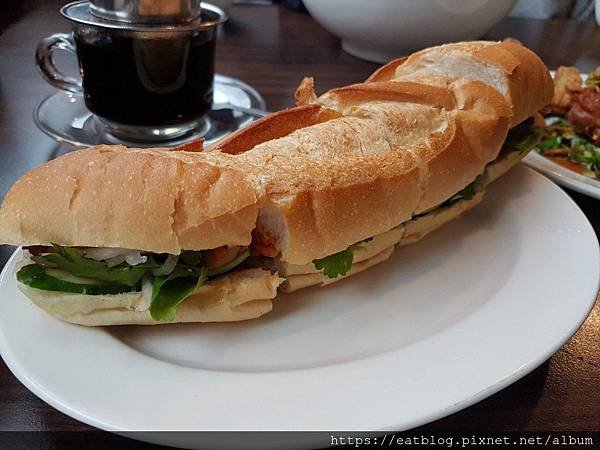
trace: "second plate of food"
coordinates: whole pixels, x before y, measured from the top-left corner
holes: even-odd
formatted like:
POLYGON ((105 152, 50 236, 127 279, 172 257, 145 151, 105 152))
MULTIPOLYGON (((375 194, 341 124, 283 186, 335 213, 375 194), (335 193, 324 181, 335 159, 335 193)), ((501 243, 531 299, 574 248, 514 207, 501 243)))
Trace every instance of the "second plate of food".
MULTIPOLYGON (((13 273, 18 254, 7 265, 0 280, 0 353, 14 374, 36 395, 73 418, 102 429, 120 433, 131 431, 221 430, 403 430, 443 417, 493 394, 537 367, 562 346, 583 322, 595 301, 600 273, 598 241, 588 221, 572 200, 553 183, 526 167, 518 167, 489 189, 483 204, 414 245, 399 249, 390 260, 352 278, 324 288, 313 288, 277 298, 274 311, 260 319, 240 323, 186 324, 145 327, 86 328, 59 321, 31 304, 18 290, 13 273)), ((134 438, 189 448, 235 445, 228 441, 208 442, 211 436, 180 433, 137 433, 134 438)), ((293 442, 278 441, 278 447, 315 447, 312 434, 288 435, 293 442)), ((252 441, 245 446, 263 447, 269 443, 252 441)))
POLYGON ((600 89, 586 84, 591 79, 596 83, 599 77, 582 74, 574 67, 562 67, 558 72, 550 71, 556 83, 556 92, 550 107, 551 111, 546 119, 548 127, 542 130, 542 139, 539 152, 530 152, 522 162, 543 173, 561 185, 592 197, 600 199, 600 182, 597 177, 600 172, 600 148, 589 135, 596 137, 598 131, 594 130, 595 123, 600 121, 600 110, 596 105, 600 103, 600 89), (576 112, 572 115, 578 120, 576 128, 567 118, 572 117, 566 113, 575 106, 576 112), (598 111, 586 111, 591 107, 598 111), (562 79, 557 83, 556 76, 562 79), (580 132, 585 130, 587 135, 580 132))

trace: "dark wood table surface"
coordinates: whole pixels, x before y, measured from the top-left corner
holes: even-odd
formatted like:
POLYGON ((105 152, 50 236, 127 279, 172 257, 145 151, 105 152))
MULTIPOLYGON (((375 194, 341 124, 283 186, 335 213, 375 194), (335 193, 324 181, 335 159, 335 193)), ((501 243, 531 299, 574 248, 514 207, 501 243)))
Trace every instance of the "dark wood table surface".
MULTIPOLYGON (((292 12, 278 6, 235 6, 218 47, 217 72, 243 79, 258 89, 266 98, 269 109, 276 110, 292 105, 292 92, 303 76, 314 75, 318 92, 363 80, 378 66, 357 59, 342 52, 338 40, 319 26, 307 15, 292 12)), ((600 302, 579 331, 562 349, 529 375, 489 398, 460 412, 422 427, 422 431, 458 430, 462 431, 515 430, 600 431, 600 302)), ((0 165, 0 198, 4 196, 14 181, 28 170, 57 154, 57 144, 37 129, 32 118, 32 112, 38 101, 54 91, 38 74, 34 65, 34 53, 37 42, 49 34, 68 30, 68 23, 57 14, 61 1, 5 0, 0 6, 0 165)), ((497 40, 512 35, 537 52, 551 69, 561 65, 576 65, 587 70, 600 64, 600 29, 593 23, 554 20, 550 21, 515 19, 504 19, 485 37, 497 40)), ((15 430, 38 431, 80 431, 113 446, 125 440, 106 433, 90 433, 92 428, 66 416, 46 404, 30 392, 13 376, 4 363, 0 361, 0 431, 15 430)), ((567 191, 585 213, 597 232, 600 227, 599 201, 567 191)), ((0 246, 0 265, 4 265, 14 248, 0 246)), ((48 439, 46 448, 64 448, 62 444, 48 439)))

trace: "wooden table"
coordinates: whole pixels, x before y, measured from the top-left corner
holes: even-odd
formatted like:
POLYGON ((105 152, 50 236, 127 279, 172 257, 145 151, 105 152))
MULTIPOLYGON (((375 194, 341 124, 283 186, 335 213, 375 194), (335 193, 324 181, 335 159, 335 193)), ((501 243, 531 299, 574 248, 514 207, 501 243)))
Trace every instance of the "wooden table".
MULTIPOLYGON (((314 75, 318 92, 365 79, 377 66, 357 59, 342 52, 338 41, 306 15, 294 13, 277 6, 238 6, 231 9, 231 17, 218 48, 218 72, 243 79, 258 89, 266 98, 270 110, 291 106, 293 90, 304 75, 314 75)), ((600 351, 600 308, 599 303, 576 336, 550 359, 526 377, 491 397, 467 409, 423 427, 422 431, 461 430, 552 430, 591 431, 600 429, 600 351)), ((32 111, 38 102, 54 90, 41 79, 34 66, 34 52, 37 42, 45 36, 68 29, 68 24, 57 14, 61 1, 22 0, 5 2, 0 6, 0 28, 4 31, 0 38, 0 197, 4 195, 18 177, 55 154, 57 144, 37 130, 32 119, 32 111)), ((551 69, 563 64, 589 69, 600 63, 600 31, 594 23, 505 19, 488 34, 488 38, 497 39, 514 36, 539 53, 551 69)), ((103 432, 92 432, 92 428, 63 415, 37 398, 15 379, 4 364, 0 361, 0 430, 63 431, 88 431, 49 439, 47 448, 64 448, 62 445, 93 442, 126 446, 125 440, 103 432)), ((600 210, 598 201, 568 191, 590 220, 597 232, 600 226, 600 210)), ((13 249, 3 245, 0 251, 0 264, 4 265, 13 249)))

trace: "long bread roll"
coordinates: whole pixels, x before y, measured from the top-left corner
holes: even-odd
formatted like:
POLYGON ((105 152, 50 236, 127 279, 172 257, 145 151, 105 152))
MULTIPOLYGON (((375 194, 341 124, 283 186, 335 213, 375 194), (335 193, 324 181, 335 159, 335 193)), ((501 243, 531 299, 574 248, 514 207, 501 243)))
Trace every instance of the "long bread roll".
POLYGON ((297 93, 298 108, 270 116, 213 146, 208 150, 235 154, 263 181, 268 201, 259 213, 256 235, 264 247, 270 247, 280 260, 293 265, 304 265, 344 250, 354 243, 383 233, 440 204, 474 181, 498 155, 510 127, 533 115, 550 101, 554 89, 547 69, 535 54, 518 44, 505 42, 470 42, 445 45, 426 50, 384 66, 364 83, 333 90, 319 97, 314 94, 311 80, 304 80, 297 93))
MULTIPOLYGON (((103 145, 70 153, 40 166, 24 176, 11 188, 0 209, 0 242, 29 246, 47 246, 54 244, 74 247, 114 249, 136 249, 148 253, 178 255, 185 251, 209 250, 224 246, 249 246, 263 192, 255 180, 235 167, 234 157, 223 154, 176 152, 165 149, 128 149, 122 146, 103 145)), ((19 282, 19 287, 34 303, 62 320, 87 325, 148 324, 245 320, 259 317, 272 309, 272 302, 281 281, 276 274, 258 269, 246 269, 230 272, 204 283, 177 308, 175 318, 158 321, 150 314, 150 294, 136 287, 132 292, 97 295, 40 289, 19 282)), ((26 263, 33 263, 26 255, 26 263)))
POLYGON ((482 201, 485 186, 518 162, 524 152, 501 151, 508 132, 550 102, 553 86, 546 68, 536 55, 516 43, 474 42, 436 46, 379 68, 366 82, 329 91, 317 98, 311 79, 305 79, 296 92, 298 107, 270 115, 201 152, 169 152, 163 149, 144 150, 102 146, 61 157, 27 174, 11 190, 0 210, 0 240, 26 246, 55 243, 72 246, 97 247, 133 248, 152 258, 152 252, 173 255, 192 250, 206 250, 208 259, 237 246, 250 247, 255 256, 252 261, 213 277, 188 296, 166 320, 158 322, 148 309, 151 299, 136 286, 132 292, 111 295, 67 294, 21 285, 22 290, 37 304, 63 320, 87 325, 240 320, 259 316, 271 310, 271 302, 284 275, 283 289, 290 290, 337 281, 387 259, 396 246, 412 243, 482 201), (339 260, 334 274, 325 266, 331 258, 339 260))

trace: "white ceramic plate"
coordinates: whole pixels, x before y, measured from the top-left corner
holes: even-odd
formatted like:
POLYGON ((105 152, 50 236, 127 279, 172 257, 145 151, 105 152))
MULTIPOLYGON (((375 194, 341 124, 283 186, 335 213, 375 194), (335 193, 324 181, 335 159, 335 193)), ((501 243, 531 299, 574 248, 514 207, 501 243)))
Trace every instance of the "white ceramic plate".
MULTIPOLYGON (((326 288, 306 290, 277 299, 274 312, 258 320, 234 324, 196 324, 147 327, 87 328, 60 322, 32 305, 16 288, 13 271, 20 254, 16 252, 0 278, 0 352, 11 370, 35 394, 66 414, 95 427, 116 432, 131 430, 405 430, 441 417, 468 406, 500 390, 540 365, 567 341, 585 319, 594 302, 598 288, 600 270, 598 240, 580 209, 554 184, 532 170, 518 167, 491 188, 484 204, 415 245, 399 249, 389 261, 352 278, 326 288)), ((149 434, 135 437, 161 443, 202 446, 187 435, 149 434)), ((311 445, 296 434, 294 445, 311 445)))
MULTIPOLYGON (((535 152, 531 152, 522 160, 525 164, 543 173, 560 185, 574 190, 581 193, 595 198, 600 199, 600 181, 590 178, 568 169, 550 160, 535 152)), ((582 76, 583 81, 587 80, 587 75, 583 73, 582 76)), ((555 75, 555 71, 550 71, 553 78, 555 75)))

